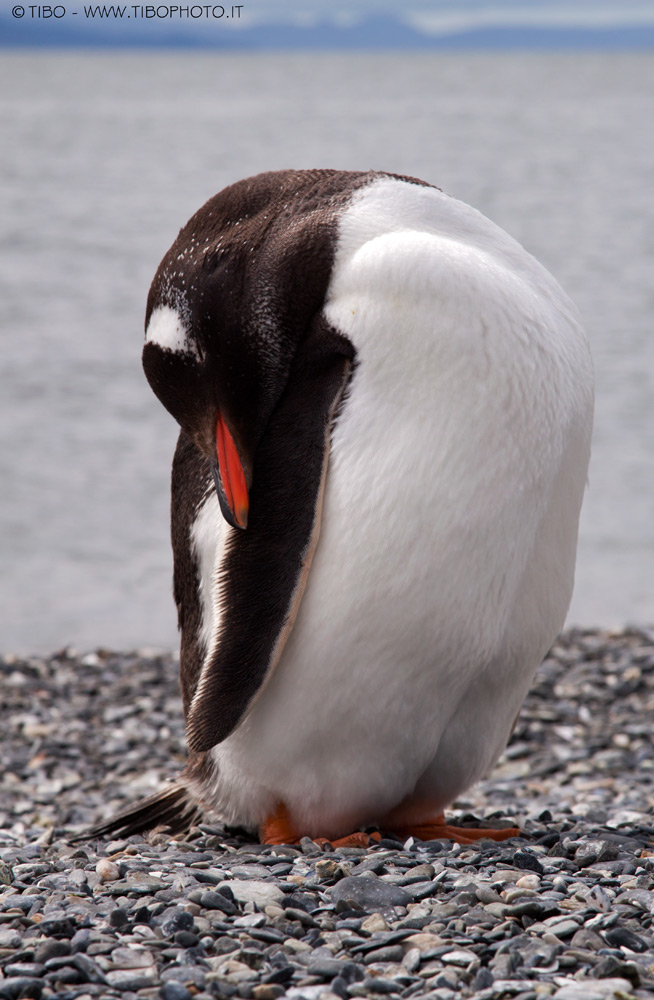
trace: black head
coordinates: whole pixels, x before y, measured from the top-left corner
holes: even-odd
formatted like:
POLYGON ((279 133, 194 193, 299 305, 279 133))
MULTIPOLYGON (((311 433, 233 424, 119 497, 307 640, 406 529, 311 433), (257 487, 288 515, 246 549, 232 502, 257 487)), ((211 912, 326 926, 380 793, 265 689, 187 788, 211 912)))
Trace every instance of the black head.
POLYGON ((288 379, 294 355, 324 302, 334 256, 338 213, 356 188, 365 184, 375 175, 335 171, 283 171, 264 174, 233 184, 208 201, 187 223, 162 261, 151 286, 146 313, 146 342, 142 356, 145 374, 156 395, 215 468, 223 512, 231 523, 244 528, 243 516, 235 510, 241 490, 251 487, 257 446, 288 379))

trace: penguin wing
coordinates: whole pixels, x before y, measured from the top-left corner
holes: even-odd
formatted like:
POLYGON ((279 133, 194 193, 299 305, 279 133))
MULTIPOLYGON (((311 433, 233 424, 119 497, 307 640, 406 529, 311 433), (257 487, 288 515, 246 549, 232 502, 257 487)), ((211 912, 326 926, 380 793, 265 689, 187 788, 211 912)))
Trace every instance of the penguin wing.
POLYGON ((275 408, 256 451, 247 530, 230 529, 216 585, 219 592, 220 628, 190 686, 186 723, 188 746, 192 752, 204 752, 223 740, 237 727, 278 661, 297 614, 320 530, 321 510, 330 444, 330 431, 352 371, 354 350, 350 342, 335 331, 321 315, 314 322, 310 333, 298 348, 284 393, 275 408))

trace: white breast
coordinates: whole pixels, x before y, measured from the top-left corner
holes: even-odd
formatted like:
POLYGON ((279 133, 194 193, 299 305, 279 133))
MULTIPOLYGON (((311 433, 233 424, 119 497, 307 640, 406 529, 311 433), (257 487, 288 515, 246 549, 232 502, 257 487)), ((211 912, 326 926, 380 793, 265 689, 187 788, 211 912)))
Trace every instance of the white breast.
POLYGON ((335 265, 324 311, 328 320, 355 343, 358 363, 347 400, 333 434, 321 535, 296 625, 273 677, 239 730, 212 752, 220 768, 215 804, 228 818, 255 823, 280 799, 315 830, 388 810, 417 786, 443 806, 491 766, 503 748, 535 668, 563 624, 572 589, 578 518, 588 464, 592 409, 592 372, 587 344, 573 306, 550 275, 514 241, 477 212, 431 188, 385 178, 361 190, 341 219, 335 265))

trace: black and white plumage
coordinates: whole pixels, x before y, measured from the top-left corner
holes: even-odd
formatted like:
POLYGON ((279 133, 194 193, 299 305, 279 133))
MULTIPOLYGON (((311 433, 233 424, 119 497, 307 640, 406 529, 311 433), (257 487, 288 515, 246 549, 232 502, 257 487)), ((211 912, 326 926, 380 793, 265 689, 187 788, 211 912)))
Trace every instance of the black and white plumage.
POLYGON ((553 278, 508 235, 473 209, 420 181, 375 172, 281 171, 238 182, 209 200, 182 230, 158 269, 148 299, 143 367, 156 395, 181 425, 172 478, 172 534, 181 643, 181 679, 190 756, 184 781, 101 828, 136 832, 162 821, 179 827, 201 812, 255 828, 282 804, 300 834, 336 836, 394 814, 400 805, 417 820, 436 814, 490 769, 502 751, 537 666, 563 624, 572 591, 579 514, 589 461, 593 389, 588 345, 575 309, 553 278))

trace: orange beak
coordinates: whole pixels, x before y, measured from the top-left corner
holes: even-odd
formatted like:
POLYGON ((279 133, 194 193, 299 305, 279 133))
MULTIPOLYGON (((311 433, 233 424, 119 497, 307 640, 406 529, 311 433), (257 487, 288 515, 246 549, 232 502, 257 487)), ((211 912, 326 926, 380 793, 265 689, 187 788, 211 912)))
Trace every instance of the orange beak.
POLYGON ((227 521, 234 527, 245 529, 248 523, 249 501, 246 478, 234 439, 223 417, 219 413, 216 429, 216 441, 218 464, 218 476, 214 475, 222 511, 227 521))

